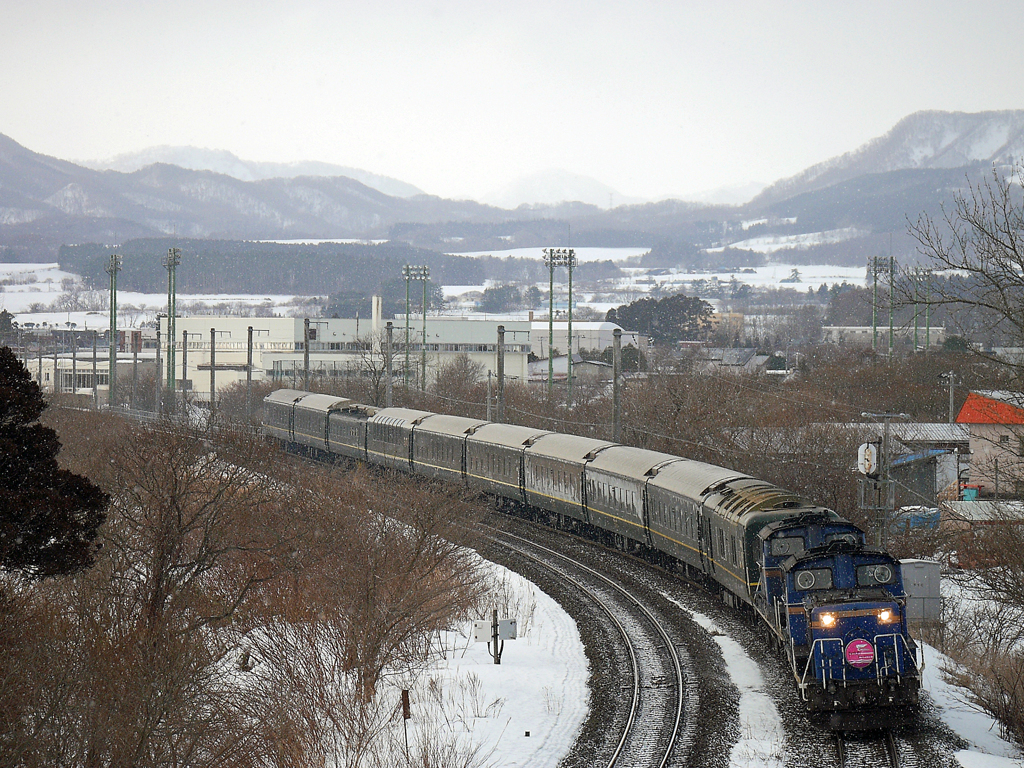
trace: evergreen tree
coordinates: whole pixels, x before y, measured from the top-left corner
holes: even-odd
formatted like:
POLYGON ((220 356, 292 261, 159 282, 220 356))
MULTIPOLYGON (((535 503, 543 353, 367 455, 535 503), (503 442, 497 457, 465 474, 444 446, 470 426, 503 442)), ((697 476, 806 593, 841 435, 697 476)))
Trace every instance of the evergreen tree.
POLYGON ((681 340, 697 340, 705 337, 711 327, 712 306, 698 297, 688 297, 683 294, 677 294, 660 299, 644 298, 608 311, 605 320, 617 323, 625 329, 639 331, 648 335, 656 342, 675 342, 681 340))
POLYGON ((61 446, 55 431, 38 423, 38 418, 47 406, 38 386, 10 348, 0 346, 0 567, 34 578, 73 573, 91 566, 94 557, 93 542, 104 519, 109 497, 86 478, 59 468, 56 458, 61 446))

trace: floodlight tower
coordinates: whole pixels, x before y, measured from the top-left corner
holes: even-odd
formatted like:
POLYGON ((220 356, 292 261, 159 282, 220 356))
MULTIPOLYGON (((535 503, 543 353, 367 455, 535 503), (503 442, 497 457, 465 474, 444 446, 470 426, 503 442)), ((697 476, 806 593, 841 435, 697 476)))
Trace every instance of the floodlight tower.
POLYGON ((109 321, 110 335, 109 348, 108 403, 112 408, 116 403, 116 390, 117 374, 116 370, 117 354, 117 321, 116 317, 117 309, 116 299, 117 285, 117 273, 122 267, 122 257, 115 254, 110 254, 108 266, 104 269, 110 276, 110 317, 109 321))
POLYGON ((180 263, 182 251, 178 248, 170 248, 162 264, 168 269, 168 323, 167 338, 168 350, 166 363, 167 367, 167 389, 171 394, 172 410, 173 408, 173 400, 176 387, 175 352, 176 330, 175 326, 176 310, 176 268, 180 263))
POLYGON ((572 339, 571 335, 572 311, 572 272, 576 264, 576 259, 574 249, 550 248, 543 249, 545 263, 549 270, 549 308, 548 389, 549 396, 553 389, 553 326, 554 306, 553 279, 555 267, 564 266, 568 267, 569 276, 568 317, 568 351, 567 364, 569 395, 571 400, 572 372, 572 339))
POLYGON ((422 319, 423 317, 421 351, 422 367, 421 390, 425 390, 426 380, 426 326, 427 304, 427 283, 429 279, 429 267, 420 265, 421 266, 404 265, 402 272, 406 282, 406 387, 408 387, 409 365, 410 307, 409 288, 411 280, 421 280, 423 285, 422 319))

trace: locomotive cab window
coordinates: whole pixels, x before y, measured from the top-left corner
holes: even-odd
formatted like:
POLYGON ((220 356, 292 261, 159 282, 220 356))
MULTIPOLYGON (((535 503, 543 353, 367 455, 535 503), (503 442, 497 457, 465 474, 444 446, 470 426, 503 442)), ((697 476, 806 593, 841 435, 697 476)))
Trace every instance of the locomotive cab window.
POLYGON ((794 583, 797 589, 801 591, 830 589, 833 585, 832 572, 830 568, 821 568, 819 569, 808 569, 795 571, 793 575, 794 583))
POLYGON ((856 568, 857 583, 860 586, 871 586, 892 584, 895 580, 895 573, 893 567, 888 564, 872 564, 859 566, 856 568))
POLYGON ((771 539, 770 550, 771 557, 783 557, 798 554, 804 551, 804 542, 802 537, 783 537, 771 539))

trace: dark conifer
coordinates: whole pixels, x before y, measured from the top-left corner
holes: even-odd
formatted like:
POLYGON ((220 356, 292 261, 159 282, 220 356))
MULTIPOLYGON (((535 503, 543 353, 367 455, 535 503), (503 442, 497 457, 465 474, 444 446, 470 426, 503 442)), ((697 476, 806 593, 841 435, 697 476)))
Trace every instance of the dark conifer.
POLYGON ((0 568, 17 571, 34 578, 73 573, 91 566, 94 555, 93 542, 104 519, 109 497, 86 478, 59 468, 56 458, 61 446, 54 431, 38 423, 38 418, 47 406, 39 387, 9 347, 0 347, 0 568))

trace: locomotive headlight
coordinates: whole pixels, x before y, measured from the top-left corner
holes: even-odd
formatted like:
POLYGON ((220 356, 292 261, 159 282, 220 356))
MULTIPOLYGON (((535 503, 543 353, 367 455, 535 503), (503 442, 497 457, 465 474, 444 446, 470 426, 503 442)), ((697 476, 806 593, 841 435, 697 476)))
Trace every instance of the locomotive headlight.
POLYGON ((886 623, 890 622, 893 618, 893 614, 891 610, 887 609, 883 609, 878 613, 878 617, 881 623, 886 623))
POLYGON ((832 614, 828 613, 825 613, 820 615, 819 619, 822 626, 826 628, 830 628, 834 626, 836 621, 836 617, 832 614))

